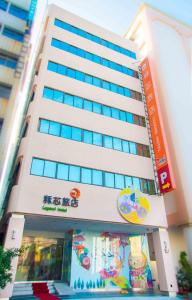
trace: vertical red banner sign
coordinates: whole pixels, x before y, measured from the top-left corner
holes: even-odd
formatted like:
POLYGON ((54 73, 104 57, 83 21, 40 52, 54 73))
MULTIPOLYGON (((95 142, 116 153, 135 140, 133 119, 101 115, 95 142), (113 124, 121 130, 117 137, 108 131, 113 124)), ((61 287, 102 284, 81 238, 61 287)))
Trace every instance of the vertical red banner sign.
POLYGON ((141 63, 141 69, 143 81, 144 90, 146 98, 146 102, 148 113, 149 122, 151 133, 153 146, 157 171, 160 189, 160 193, 166 193, 171 191, 175 188, 175 184, 170 162, 168 150, 163 126, 160 111, 159 103, 152 72, 151 73, 151 68, 150 63, 148 58, 145 58, 141 63))

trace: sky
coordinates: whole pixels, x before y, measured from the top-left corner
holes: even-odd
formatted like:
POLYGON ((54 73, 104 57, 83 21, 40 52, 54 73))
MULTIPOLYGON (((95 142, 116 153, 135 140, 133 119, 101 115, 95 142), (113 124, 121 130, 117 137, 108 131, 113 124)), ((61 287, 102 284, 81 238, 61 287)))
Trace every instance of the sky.
MULTIPOLYGON (((65 9, 96 24, 101 26, 116 33, 120 35, 124 35, 127 31, 133 20, 140 6, 144 2, 141 0, 46 0, 50 3, 54 3, 61 6, 65 9)), ((192 0, 145 0, 145 2, 178 19, 192 26, 192 0)))

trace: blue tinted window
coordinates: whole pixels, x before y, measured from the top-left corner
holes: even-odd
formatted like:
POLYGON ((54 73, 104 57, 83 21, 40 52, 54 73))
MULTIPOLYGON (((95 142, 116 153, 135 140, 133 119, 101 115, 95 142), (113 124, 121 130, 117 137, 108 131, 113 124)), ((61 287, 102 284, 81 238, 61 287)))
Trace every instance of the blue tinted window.
POLYGON ((102 175, 102 171, 96 170, 92 170, 92 184, 97 185, 101 185, 103 184, 102 175))
POLYGON ((92 76, 91 76, 87 74, 85 74, 85 82, 90 83, 88 84, 92 84, 93 80, 92 76))
POLYGON ((48 133, 49 131, 49 121, 47 120, 40 120, 40 126, 39 131, 43 133, 48 133))
POLYGON ((56 163, 54 162, 49 161, 45 161, 44 170, 44 171, 43 175, 47 177, 55 178, 56 170, 56 163))
POLYGON ((90 111, 92 111, 92 102, 87 100, 84 100, 84 109, 90 111))
POLYGON ((69 31, 75 34, 79 35, 92 41, 96 43, 100 44, 113 50, 121 53, 127 56, 131 57, 135 59, 136 58, 136 54, 133 52, 115 44, 111 42, 104 40, 99 37, 87 32, 82 29, 78 28, 60 20, 56 19, 55 20, 54 24, 59 27, 69 31))
POLYGON ((68 76, 72 78, 76 78, 76 74, 75 70, 71 69, 72 68, 67 68, 67 76, 68 76))
POLYGON ((101 87, 102 86, 102 82, 99 78, 93 77, 93 85, 98 86, 96 87, 101 87))
POLYGON ((93 112, 100 114, 102 113, 101 108, 102 107, 101 104, 97 103, 93 103, 93 112))
POLYGON ((58 123, 50 121, 49 132, 50 134, 58 136, 60 135, 60 129, 61 125, 58 123))
POLYGON ((104 136, 104 147, 109 148, 113 148, 112 137, 108 136, 104 136))
POLYGON ((103 115, 111 117, 111 108, 107 106, 102 105, 104 106, 102 106, 103 111, 103 115))
POLYGON ((113 148, 116 150, 122 151, 122 148, 121 139, 117 138, 113 138, 113 148))
POLYGON ((133 154, 137 154, 136 143, 133 142, 129 142, 130 148, 130 153, 133 154))
POLYGON ((28 12, 25 10, 12 4, 11 4, 9 8, 9 13, 23 20, 27 20, 28 16, 28 12))
POLYGON ((102 134, 98 133, 93 133, 93 144, 95 145, 102 146, 102 134))
POLYGON ((105 186, 110 187, 114 187, 114 174, 106 172, 104 173, 105 181, 105 186))
POLYGON ((111 83, 111 91, 117 93, 118 93, 118 88, 116 84, 111 83))
POLYGON ((88 131, 84 130, 83 136, 83 140, 85 143, 92 144, 93 142, 93 133, 90 131, 88 131))
POLYGON ((121 189, 125 188, 124 187, 124 176, 119 174, 115 174, 115 187, 121 189))
POLYGON ((68 94, 65 94, 64 99, 64 103, 68 105, 73 106, 73 96, 68 94))
POLYGON ((81 181, 82 183, 86 183, 91 184, 91 170, 86 168, 82 168, 81 171, 81 181))
POLYGON ((72 130, 70 126, 64 125, 62 125, 61 130, 61 136, 68 139, 71 139, 72 134, 72 130))
POLYGON ((129 153, 129 142, 124 140, 123 139, 122 144, 123 152, 125 152, 129 153))
POLYGON ((79 97, 75 96, 74 97, 74 107, 81 108, 82 110, 83 106, 83 99, 79 97))
POLYGON ((63 92, 56 90, 54 90, 54 98, 57 102, 61 102, 62 104, 63 100, 63 95, 64 97, 63 92))
POLYGON ((76 79, 81 80, 79 81, 84 81, 85 79, 85 74, 83 72, 77 71, 76 72, 76 79))
POLYGON ((70 166, 69 169, 69 180, 71 181, 80 182, 80 167, 76 166, 70 166))
POLYGON ((31 171, 30 173, 34 175, 36 175, 43 176, 44 162, 45 161, 40 159, 34 158, 33 158, 32 162, 31 171))
POLYGON ((58 64, 50 61, 48 63, 48 70, 52 71, 57 72, 58 64))
POLYGON ((53 99, 53 90, 47 87, 44 87, 43 94, 44 97, 51 99, 53 99))
POLYGON ((58 68, 57 72, 62 75, 66 75, 67 71, 67 68, 65 66, 58 64, 58 68))
POLYGON ((140 190, 140 182, 139 178, 133 177, 133 184, 134 188, 140 190))
POLYGON ((133 185, 132 181, 132 177, 129 176, 125 176, 125 187, 131 187, 133 185))
POLYGON ((81 141, 82 137, 82 130, 79 128, 72 127, 72 139, 77 141, 81 141))
POLYGON ((126 121, 126 113, 124 111, 120 111, 120 120, 125 121, 126 121))
POLYGON ((8 2, 4 0, 0 0, 0 9, 6 11, 7 10, 8 2))
POLYGON ((134 123, 133 118, 133 114, 132 114, 128 112, 126 114, 127 118, 127 122, 132 123, 134 123))
POLYGON ((106 81, 103 80, 102 83, 103 88, 109 90, 110 90, 110 83, 106 81))
POLYGON ((68 180, 69 168, 69 166, 64 164, 58 164, 57 167, 57 178, 60 179, 64 180, 68 180))
POLYGON ((8 37, 9 38, 16 40, 16 41, 23 42, 24 36, 24 34, 14 30, 15 29, 7 28, 9 27, 4 27, 3 31, 2 32, 3 35, 8 37))
POLYGON ((119 110, 115 108, 113 108, 111 109, 112 115, 112 117, 118 119, 119 119, 119 110))

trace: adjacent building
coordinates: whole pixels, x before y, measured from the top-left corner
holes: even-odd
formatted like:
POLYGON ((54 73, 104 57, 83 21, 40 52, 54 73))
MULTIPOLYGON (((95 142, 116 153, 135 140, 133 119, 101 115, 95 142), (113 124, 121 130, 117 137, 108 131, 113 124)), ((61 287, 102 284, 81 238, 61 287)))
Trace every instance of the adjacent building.
POLYGON ((191 194, 192 190, 191 179, 191 171, 192 167, 191 152, 192 139, 190 134, 192 105, 191 96, 191 52, 192 32, 191 27, 145 4, 141 6, 140 10, 125 37, 137 43, 139 59, 141 61, 147 56, 150 60, 153 71, 153 75, 155 84, 159 98, 159 103, 169 151, 175 179, 176 189, 164 196, 166 211, 169 227, 169 233, 174 256, 174 260, 175 268, 178 264, 180 251, 187 251, 189 257, 192 262, 192 207, 191 194))
MULTIPOLYGON (((48 11, 43 34, 41 40, 32 87, 30 91, 30 101, 25 120, 25 127, 16 160, 13 185, 4 219, 7 229, 4 243, 5 247, 13 247, 28 246, 23 256, 13 261, 14 294, 22 293, 22 286, 18 282, 45 281, 52 281, 55 289, 55 282, 60 281, 75 291, 85 291, 111 290, 125 288, 150 288, 159 285, 161 290, 171 294, 177 292, 177 287, 167 228, 166 214, 163 197, 157 193, 158 187, 155 178, 155 170, 151 154, 149 134, 146 124, 146 117, 137 62, 137 49, 134 43, 68 12, 52 4, 48 11)), ((9 297, 12 293, 13 284, 10 284, 0 295, 9 297)), ((34 293, 29 282, 28 293, 34 293)))

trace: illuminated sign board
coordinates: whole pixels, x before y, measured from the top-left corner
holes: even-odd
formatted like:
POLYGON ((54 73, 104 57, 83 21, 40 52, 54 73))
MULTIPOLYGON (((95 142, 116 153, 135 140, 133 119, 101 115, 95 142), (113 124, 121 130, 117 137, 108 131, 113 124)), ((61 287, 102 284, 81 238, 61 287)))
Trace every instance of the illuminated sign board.
POLYGON ((146 103, 148 114, 149 122, 151 133, 153 146, 154 150, 155 160, 158 177, 159 184, 161 193, 166 193, 171 191, 175 188, 175 184, 172 172, 170 159, 169 158, 168 149, 161 117, 160 110, 157 93, 155 87, 154 81, 151 70, 149 59, 145 58, 141 64, 141 69, 143 81, 144 90, 146 98, 146 103))
POLYGON ((143 223, 147 216, 150 210, 150 205, 147 199, 145 194, 142 193, 138 190, 136 190, 132 188, 126 188, 121 191, 119 196, 118 199, 118 209, 123 218, 128 221, 132 223, 139 224, 143 223))
POLYGON ((73 188, 70 192, 70 197, 60 197, 48 195, 44 195, 42 209, 48 211, 52 211, 67 212, 67 209, 68 207, 77 208, 79 204, 79 200, 78 199, 80 196, 80 190, 76 188, 73 188))

